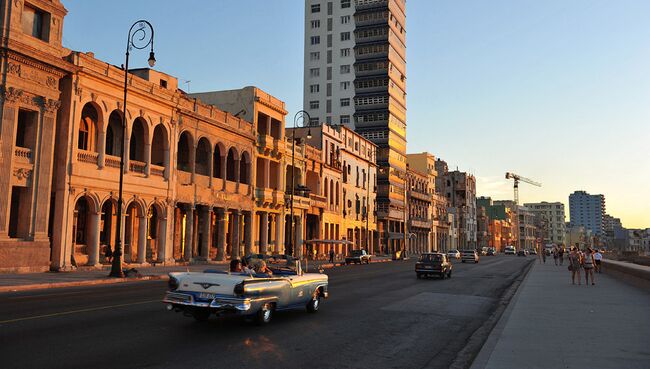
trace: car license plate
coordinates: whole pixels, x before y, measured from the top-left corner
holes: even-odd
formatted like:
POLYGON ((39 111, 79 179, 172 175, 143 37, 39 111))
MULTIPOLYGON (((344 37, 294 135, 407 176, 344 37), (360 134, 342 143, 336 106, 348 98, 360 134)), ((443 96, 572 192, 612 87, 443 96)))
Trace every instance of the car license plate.
POLYGON ((426 266, 423 268, 428 269, 433 269, 433 267, 431 266, 426 266))
POLYGON ((202 299, 207 299, 211 300, 215 298, 216 296, 216 294, 212 293, 207 293, 203 292, 199 294, 199 298, 202 299))

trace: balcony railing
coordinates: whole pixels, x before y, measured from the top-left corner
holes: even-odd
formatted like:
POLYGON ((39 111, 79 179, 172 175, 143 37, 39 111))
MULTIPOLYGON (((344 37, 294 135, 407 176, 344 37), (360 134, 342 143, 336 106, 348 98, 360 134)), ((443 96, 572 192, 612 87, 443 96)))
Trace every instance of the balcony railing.
POLYGON ((108 167, 116 168, 120 168, 120 157, 118 157, 110 155, 105 155, 105 166, 108 167))
POLYGON ((164 175, 165 168, 163 166, 153 165, 154 164, 150 165, 150 175, 154 176, 158 176, 163 177, 164 175))
POLYGON ((31 163, 32 159, 32 150, 28 148, 20 147, 16 147, 14 152, 14 156, 22 161, 31 163))
POLYGON ((146 164, 146 163, 133 160, 132 159, 129 163, 129 171, 137 173, 145 174, 146 164))
POLYGON ((88 163, 93 164, 97 164, 98 160, 98 153, 84 150, 80 150, 78 151, 77 160, 80 162, 88 163))

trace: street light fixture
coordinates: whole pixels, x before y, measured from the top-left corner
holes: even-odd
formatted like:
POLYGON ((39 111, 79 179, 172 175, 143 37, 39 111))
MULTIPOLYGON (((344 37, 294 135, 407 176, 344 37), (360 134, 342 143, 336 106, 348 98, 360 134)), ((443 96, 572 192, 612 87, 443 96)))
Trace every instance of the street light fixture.
MULTIPOLYGON (((298 250, 295 249, 294 228, 294 208, 295 176, 295 137, 296 127, 305 127, 305 115, 307 118, 308 125, 311 119, 311 118, 308 112, 301 110, 294 115, 294 124, 292 132, 292 155, 291 186, 290 201, 291 205, 290 228, 290 246, 293 254, 297 256, 299 260, 302 258, 302 249, 298 250), (301 121, 299 126, 298 122, 300 119, 301 121)), ((310 128, 308 128, 307 139, 311 139, 312 137, 310 128)))
POLYGON ((124 92, 123 105, 122 128, 122 141, 120 155, 119 190, 117 207, 118 219, 116 233, 116 240, 115 250, 113 254, 112 266, 109 276, 123 278, 124 274, 122 270, 122 214, 123 192, 124 156, 124 142, 126 132, 128 75, 130 50, 134 48, 140 50, 150 47, 148 66, 153 67, 156 61, 153 46, 154 42, 154 30, 151 24, 145 20, 139 20, 133 24, 129 30, 127 40, 126 55, 126 59, 124 67, 124 92))

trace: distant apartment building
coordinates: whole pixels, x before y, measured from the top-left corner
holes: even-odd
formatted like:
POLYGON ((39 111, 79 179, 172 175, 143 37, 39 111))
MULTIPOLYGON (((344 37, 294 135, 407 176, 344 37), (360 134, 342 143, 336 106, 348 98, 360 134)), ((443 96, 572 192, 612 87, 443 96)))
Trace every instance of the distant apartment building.
POLYGON ((622 229, 623 227, 620 218, 616 218, 608 214, 604 214, 604 224, 603 222, 604 229, 604 240, 605 246, 613 246, 615 237, 615 233, 617 229, 622 229))
POLYGON ((545 239, 542 241, 545 243, 550 243, 558 245, 562 244, 567 245, 566 239, 565 212, 564 204, 560 202, 545 202, 534 203, 525 203, 524 206, 541 218, 538 220, 546 226, 542 233, 546 235, 545 239))
POLYGON ((432 199, 432 195, 429 190, 429 179, 427 175, 409 167, 407 170, 407 207, 408 211, 407 224, 407 231, 409 250, 409 254, 414 254, 432 251, 430 235, 432 231, 431 211, 432 199))
POLYGON ((474 176, 465 172, 457 171, 449 171, 447 163, 445 161, 438 159, 435 166, 438 176, 436 182, 436 190, 445 195, 449 202, 449 206, 458 210, 454 213, 457 215, 459 248, 475 248, 477 240, 476 185, 476 180, 474 176))
POLYGON ((519 243, 520 247, 529 250, 538 248, 537 239, 536 213, 532 211, 528 208, 524 206, 518 206, 517 210, 519 233, 518 231, 519 243))
POLYGON ((488 247, 494 247, 499 253, 507 246, 512 246, 519 247, 517 238, 515 232, 517 222, 516 217, 516 213, 514 210, 514 202, 510 201, 494 201, 489 197, 482 196, 476 199, 477 208, 480 213, 484 212, 488 220, 487 229, 487 234, 481 238, 486 237, 488 247))
POLYGON ((606 211, 605 198, 603 194, 592 195, 584 191, 576 191, 569 195, 569 200, 570 222, 572 226, 583 226, 591 231, 593 235, 600 238, 604 238, 605 234, 605 229, 604 224, 606 211))
POLYGON ((406 165, 406 97, 405 0, 305 0, 304 78, 303 108, 310 114, 310 126, 325 123, 347 126, 379 146, 375 160, 379 167, 378 175, 377 210, 381 246, 393 251, 404 247, 403 234, 404 230, 406 165))

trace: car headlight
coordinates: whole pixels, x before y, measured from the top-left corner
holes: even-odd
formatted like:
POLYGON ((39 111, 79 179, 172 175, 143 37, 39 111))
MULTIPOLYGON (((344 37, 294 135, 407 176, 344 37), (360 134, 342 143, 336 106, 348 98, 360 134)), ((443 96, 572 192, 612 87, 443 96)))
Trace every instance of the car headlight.
POLYGON ((179 286, 180 285, 180 281, 176 278, 172 276, 171 275, 168 281, 168 286, 170 291, 175 291, 179 286))

